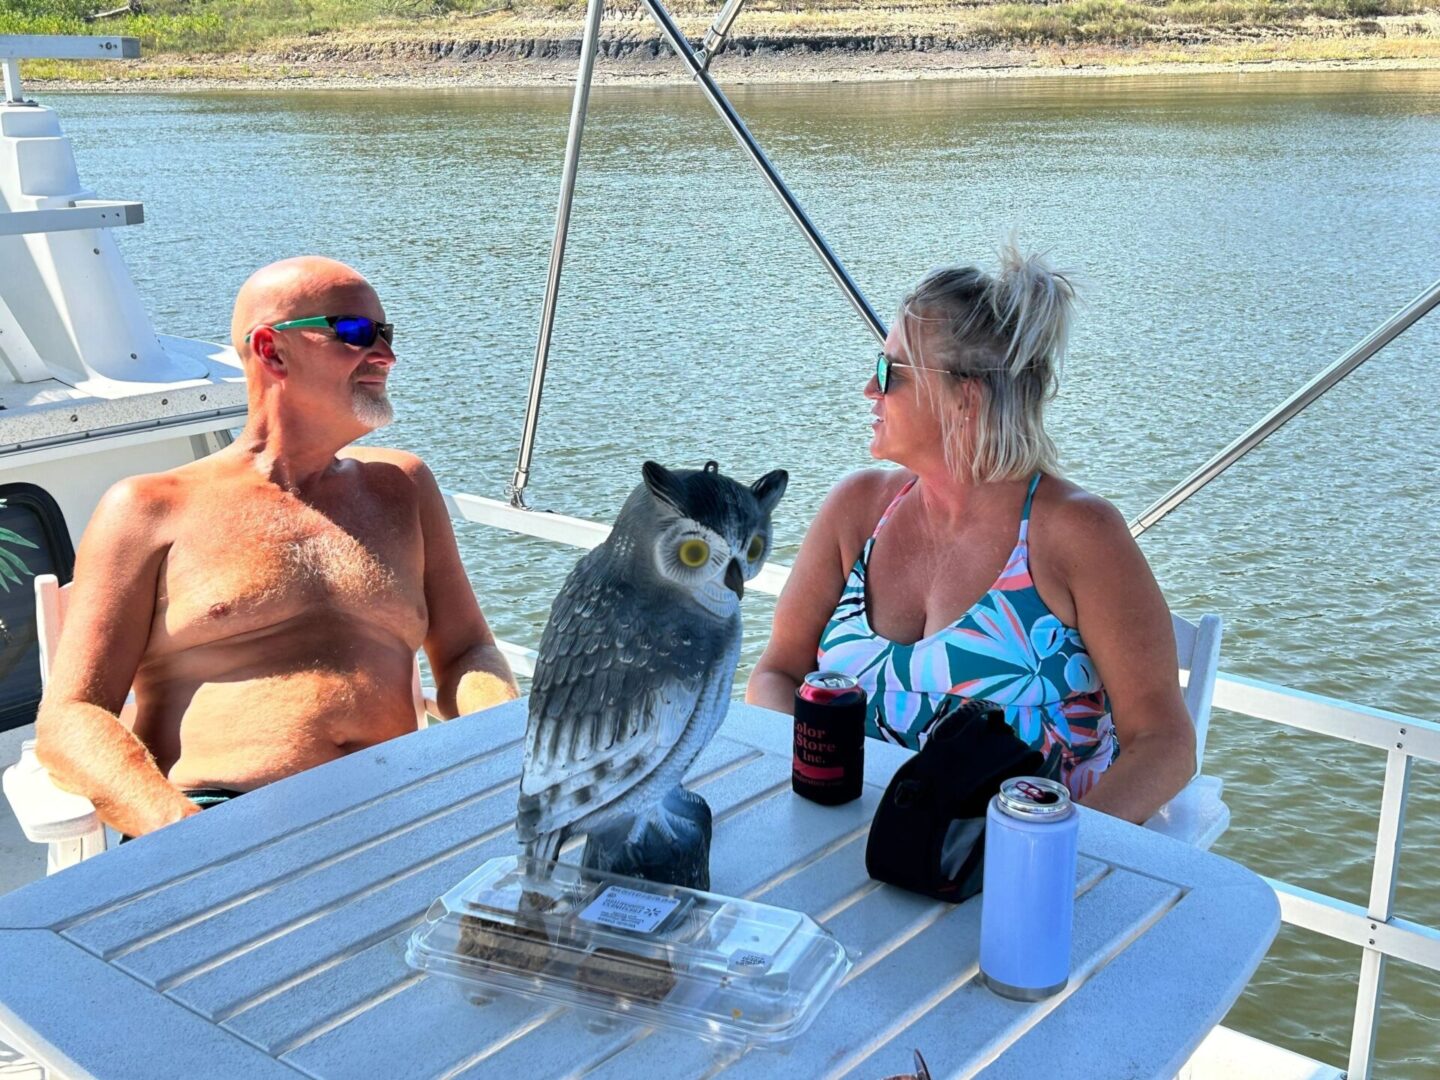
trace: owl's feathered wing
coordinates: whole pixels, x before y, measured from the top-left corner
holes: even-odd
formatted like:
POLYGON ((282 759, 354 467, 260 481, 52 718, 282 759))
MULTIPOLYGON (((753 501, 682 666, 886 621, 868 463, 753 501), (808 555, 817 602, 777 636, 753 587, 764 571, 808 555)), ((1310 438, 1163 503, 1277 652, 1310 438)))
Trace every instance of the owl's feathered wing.
POLYGON ((725 655, 724 633, 731 628, 641 595, 641 589, 611 568, 605 551, 597 548, 578 563, 557 597, 541 640, 532 689, 516 832, 524 843, 564 830, 604 806, 617 801, 644 781, 664 760, 682 736, 705 695, 711 659, 725 655))

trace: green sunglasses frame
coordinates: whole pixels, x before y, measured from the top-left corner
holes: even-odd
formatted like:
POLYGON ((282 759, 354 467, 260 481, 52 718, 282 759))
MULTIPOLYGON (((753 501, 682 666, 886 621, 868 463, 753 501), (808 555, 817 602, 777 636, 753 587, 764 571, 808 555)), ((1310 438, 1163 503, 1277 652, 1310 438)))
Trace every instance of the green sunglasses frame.
MULTIPOLYGON (((335 323, 343 319, 363 317, 345 315, 343 316, 317 316, 291 320, 271 325, 271 329, 277 331, 296 328, 334 329, 335 323)), ((394 324, 386 322, 375 322, 378 338, 382 338, 389 344, 393 342, 394 324)), ((247 334, 244 341, 247 345, 250 341, 251 335, 247 334)))
POLYGON ((934 371, 958 378, 967 377, 946 369, 929 367, 892 361, 886 356, 884 351, 877 352, 875 377, 879 393, 883 396, 888 392, 889 380, 889 372, 891 368, 906 368, 916 370, 934 371))

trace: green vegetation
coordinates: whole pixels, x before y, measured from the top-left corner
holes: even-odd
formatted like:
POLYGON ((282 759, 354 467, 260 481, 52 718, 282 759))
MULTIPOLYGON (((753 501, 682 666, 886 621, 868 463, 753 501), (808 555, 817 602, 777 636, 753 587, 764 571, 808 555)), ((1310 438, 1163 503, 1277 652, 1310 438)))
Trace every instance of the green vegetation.
POLYGON ((244 51, 271 41, 351 30, 364 26, 400 25, 457 13, 477 15, 501 6, 491 0, 487 3, 446 2, 442 0, 156 0, 141 4, 142 13, 86 23, 85 15, 124 6, 122 0, 10 0, 0 11, 0 33, 75 34, 121 34, 140 38, 146 52, 206 53, 244 51))
MULTIPOLYGON (((1436 16, 1439 0, 946 0, 751 0, 735 29, 738 37, 910 36, 938 41, 1033 48, 1108 46, 1139 48, 1256 47, 1257 38, 1341 42, 1325 52, 1357 57, 1440 55, 1436 16), (1388 16, 1418 16, 1413 23, 1385 32, 1374 20, 1388 16)), ((206 63, 261 54, 286 58, 311 53, 315 44, 367 48, 398 42, 570 38, 577 36, 585 0, 141 0, 142 12, 87 23, 87 14, 121 6, 125 0, 0 0, 0 33, 122 34, 141 38, 147 60, 118 78, 174 78, 180 64, 206 63)), ((655 37, 635 0, 615 0, 607 14, 607 31, 631 39, 655 37)), ((672 0, 671 5, 686 32, 698 37, 720 6, 720 0, 672 0)), ((34 75, 87 78, 74 65, 35 66, 34 75)))

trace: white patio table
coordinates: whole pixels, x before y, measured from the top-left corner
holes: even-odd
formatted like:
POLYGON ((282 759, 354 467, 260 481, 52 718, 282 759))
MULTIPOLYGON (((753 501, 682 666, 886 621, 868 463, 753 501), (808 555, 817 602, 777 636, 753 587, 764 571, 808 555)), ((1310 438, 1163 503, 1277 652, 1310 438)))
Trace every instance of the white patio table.
POLYGON ((518 850, 512 829, 526 708, 522 701, 410 735, 270 786, 0 898, 0 1036, 65 1076, 155 1077, 691 1077, 728 1065, 727 1077, 878 1077, 909 1070, 912 1047, 923 1051, 934 1076, 1171 1078, 1240 992, 1279 928, 1278 902, 1258 876, 1233 862, 1082 809, 1072 982, 1064 994, 1035 1005, 1002 1000, 976 983, 980 902, 945 905, 869 880, 863 859, 869 823, 885 783, 906 752, 868 742, 865 796, 845 807, 823 808, 791 794, 789 718, 738 703, 691 776, 714 810, 713 890, 806 910, 831 929, 856 965, 810 1029, 785 1051, 741 1054, 674 1033, 599 1024, 585 1014, 506 996, 477 1006, 454 984, 414 972, 403 961, 404 940, 434 899, 489 857, 518 850))

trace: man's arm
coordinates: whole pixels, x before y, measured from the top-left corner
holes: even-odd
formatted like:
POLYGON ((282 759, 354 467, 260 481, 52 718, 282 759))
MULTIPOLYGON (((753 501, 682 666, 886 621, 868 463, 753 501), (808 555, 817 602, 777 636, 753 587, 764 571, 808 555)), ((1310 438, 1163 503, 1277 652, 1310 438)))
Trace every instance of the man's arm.
POLYGON ((144 745, 118 718, 146 647, 154 612, 159 571, 169 544, 164 537, 170 481, 163 476, 131 478, 114 486, 99 504, 82 538, 60 642, 36 723, 37 756, 59 787, 88 796, 105 824, 136 837, 200 810, 167 780, 144 745))
POLYGON ((436 681, 437 701, 443 719, 449 719, 518 698, 519 691, 508 663, 498 648, 464 571, 447 508, 431 471, 416 457, 404 466, 415 482, 424 544, 424 590, 430 621, 424 645, 436 681))

